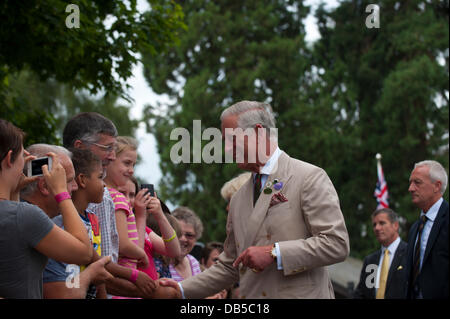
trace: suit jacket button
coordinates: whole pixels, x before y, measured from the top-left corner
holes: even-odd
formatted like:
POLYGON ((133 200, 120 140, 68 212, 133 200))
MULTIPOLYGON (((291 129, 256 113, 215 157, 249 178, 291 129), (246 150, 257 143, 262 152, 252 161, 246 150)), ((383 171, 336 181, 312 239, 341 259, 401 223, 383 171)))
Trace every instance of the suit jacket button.
POLYGON ((271 238, 271 234, 267 234, 267 237, 266 235, 267 240, 269 240, 270 242, 271 238))
POLYGON ((267 295, 265 291, 263 291, 262 294, 262 296, 266 297, 267 295))

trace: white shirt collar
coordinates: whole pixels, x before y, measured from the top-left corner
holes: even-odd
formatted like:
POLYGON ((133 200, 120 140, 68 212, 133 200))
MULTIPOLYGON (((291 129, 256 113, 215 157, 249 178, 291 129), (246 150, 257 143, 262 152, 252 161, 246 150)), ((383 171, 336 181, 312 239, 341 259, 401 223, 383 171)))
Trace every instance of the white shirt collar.
MULTIPOLYGON (((425 215, 430 220, 434 222, 435 219, 438 213, 440 207, 443 201, 443 199, 441 196, 440 199, 429 209, 425 215)), ((421 211, 421 216, 425 214, 424 213, 425 212, 421 211)))
POLYGON ((266 163, 260 170, 260 174, 270 175, 278 160, 278 159, 282 152, 279 148, 278 145, 276 149, 274 152, 266 163))
POLYGON ((387 247, 382 246, 382 251, 383 255, 386 249, 387 249, 391 255, 393 255, 398 247, 399 244, 401 239, 400 240, 400 236, 398 236, 396 240, 395 240, 387 247))

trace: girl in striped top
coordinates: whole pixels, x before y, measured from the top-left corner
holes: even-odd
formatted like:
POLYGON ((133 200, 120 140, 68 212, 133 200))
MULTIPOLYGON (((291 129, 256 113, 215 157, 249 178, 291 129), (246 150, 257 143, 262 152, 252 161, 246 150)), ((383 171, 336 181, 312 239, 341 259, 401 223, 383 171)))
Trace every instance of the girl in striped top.
MULTIPOLYGON (((144 250, 144 245, 145 223, 146 216, 141 214, 135 216, 128 200, 124 195, 116 189, 125 184, 133 174, 137 158, 137 143, 133 138, 125 137, 117 137, 116 155, 116 159, 107 166, 107 175, 104 180, 108 188, 110 195, 113 200, 115 208, 116 225, 119 237, 119 264, 128 268, 135 269, 139 266, 146 268, 150 262, 144 250)), ((150 194, 147 194, 144 200, 146 204, 150 202, 150 194)))

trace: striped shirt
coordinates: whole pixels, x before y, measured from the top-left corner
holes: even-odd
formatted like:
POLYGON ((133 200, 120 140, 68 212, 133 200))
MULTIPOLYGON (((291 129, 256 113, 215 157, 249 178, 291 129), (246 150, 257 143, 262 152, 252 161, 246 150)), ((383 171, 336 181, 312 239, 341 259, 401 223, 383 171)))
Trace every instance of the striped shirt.
MULTIPOLYGON (((128 236, 129 240, 133 242, 134 244, 139 245, 138 238, 138 234, 136 224, 135 216, 130 206, 128 199, 124 195, 113 188, 109 188, 110 195, 114 203, 116 213, 119 209, 125 211, 127 218, 127 222, 128 236)), ((128 268, 137 269, 137 260, 128 258, 124 256, 119 256, 118 264, 124 266, 128 268)))
POLYGON ((119 249, 119 239, 116 224, 114 203, 107 188, 105 186, 102 202, 98 204, 90 203, 85 211, 94 213, 98 218, 100 226, 101 240, 101 256, 111 256, 111 261, 117 263, 118 259, 119 249))
MULTIPOLYGON (((185 256, 189 259, 190 264, 192 273, 192 277, 202 272, 200 266, 200 265, 196 258, 189 254, 185 256)), ((186 278, 184 278, 180 275, 172 264, 169 265, 169 266, 172 279, 178 282, 182 281, 186 278)))

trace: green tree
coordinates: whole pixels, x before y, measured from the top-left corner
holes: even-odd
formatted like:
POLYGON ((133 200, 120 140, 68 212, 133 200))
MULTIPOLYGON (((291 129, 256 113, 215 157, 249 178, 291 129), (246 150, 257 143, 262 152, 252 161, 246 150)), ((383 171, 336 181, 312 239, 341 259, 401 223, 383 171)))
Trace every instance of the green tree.
MULTIPOLYGON (((205 224, 205 232, 202 240, 225 240, 226 204, 220 196, 220 190, 224 183, 240 172, 235 165, 195 163, 187 164, 173 164, 170 158, 170 149, 177 141, 170 141, 170 132, 177 127, 184 127, 192 133, 193 120, 201 120, 203 130, 209 127, 220 128, 219 115, 225 107, 240 100, 256 100, 270 102, 276 112, 282 114, 297 105, 303 80, 301 76, 308 67, 308 52, 304 40, 305 31, 302 22, 309 10, 297 1, 274 0, 262 2, 256 0, 244 1, 209 1, 190 0, 181 2, 188 30, 180 35, 180 45, 155 58, 147 55, 143 56, 146 79, 156 93, 168 95, 174 102, 167 105, 148 105, 145 111, 149 131, 153 132, 157 140, 164 180, 160 183, 161 197, 179 205, 185 205, 195 210, 205 224)), ((280 129, 285 123, 280 121, 280 129)), ((206 139, 202 146, 210 142, 206 139)))
POLYGON ((117 124, 120 134, 132 135, 137 122, 129 120, 128 107, 116 105, 119 95, 129 101, 130 97, 126 94, 128 86, 125 81, 131 76, 132 68, 138 61, 139 52, 144 52, 150 56, 154 56, 165 50, 168 45, 176 42, 179 30, 183 28, 181 7, 171 0, 148 0, 150 10, 139 14, 136 5, 136 0, 124 1, 83 0, 71 1, 79 7, 80 28, 67 28, 66 18, 74 12, 65 12, 69 2, 61 0, 35 0, 19 1, 9 0, 0 2, 0 117, 9 120, 26 131, 28 144, 39 142, 58 143, 62 127, 69 117, 80 111, 97 111, 111 118, 117 124), (101 98, 90 97, 89 94, 106 94, 101 98))
POLYGON ((9 75, 9 89, 5 97, 6 107, 0 110, 0 117, 8 119, 27 132, 26 145, 37 143, 61 144, 63 128, 69 119, 80 112, 94 111, 104 115, 114 122, 120 135, 134 136, 139 121, 130 119, 129 112, 131 105, 118 105, 118 97, 111 94, 95 98, 85 91, 74 91, 67 85, 52 80, 40 81, 38 76, 30 71, 23 71, 16 74, 9 75))
POLYGON ((69 3, 63 0, 37 0, 19 1, 9 0, 0 2, 0 20, 2 24, 0 31, 0 69, 4 69, 0 75, 22 70, 26 66, 44 80, 52 77, 60 82, 69 84, 73 88, 86 88, 92 93, 97 93, 101 90, 119 95, 124 94, 124 81, 131 76, 132 68, 137 61, 137 52, 155 54, 164 50, 166 46, 176 40, 178 30, 183 26, 181 22, 182 14, 180 7, 170 0, 148 0, 152 10, 141 14, 137 11, 136 0, 126 1, 82 0, 73 2, 79 7, 80 28, 70 28, 66 27, 66 19, 70 13, 65 11, 69 3))
MULTIPOLYGON (((365 21, 368 14, 364 11, 371 1, 345 1, 337 8, 328 12, 321 6, 316 13, 322 38, 315 45, 314 54, 316 92, 310 91, 312 104, 320 108, 324 105, 330 121, 328 127, 318 128, 328 151, 332 156, 326 165, 338 191, 350 236, 352 254, 361 257, 378 247, 371 230, 370 214, 377 208, 373 193, 377 178, 375 154, 379 152, 383 155, 382 164, 389 188, 390 206, 406 219, 401 235, 405 239, 411 223, 417 219, 418 211, 411 203, 408 187, 409 176, 415 162, 429 158, 439 160, 448 171, 448 138, 449 116, 448 89, 449 81, 448 56, 449 40, 448 1, 412 1, 402 2, 386 0, 378 2, 380 6, 380 28, 366 28, 365 21), (366 227, 368 236, 362 236, 361 225, 366 227)), ((309 154, 308 158, 314 162, 315 154, 309 154)))

